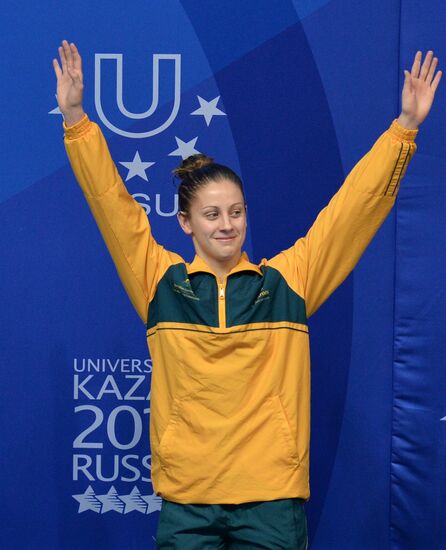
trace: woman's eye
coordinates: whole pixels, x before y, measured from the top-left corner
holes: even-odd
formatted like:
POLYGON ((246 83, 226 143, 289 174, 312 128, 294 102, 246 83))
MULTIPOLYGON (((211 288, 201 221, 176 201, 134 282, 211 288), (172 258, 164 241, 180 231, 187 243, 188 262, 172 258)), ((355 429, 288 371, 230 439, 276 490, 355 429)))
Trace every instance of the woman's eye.
POLYGON ((211 219, 216 219, 218 215, 216 212, 210 212, 210 213, 205 214, 206 218, 211 219))
POLYGON ((237 210, 233 211, 231 215, 234 217, 239 217, 241 214, 242 213, 241 210, 237 210))

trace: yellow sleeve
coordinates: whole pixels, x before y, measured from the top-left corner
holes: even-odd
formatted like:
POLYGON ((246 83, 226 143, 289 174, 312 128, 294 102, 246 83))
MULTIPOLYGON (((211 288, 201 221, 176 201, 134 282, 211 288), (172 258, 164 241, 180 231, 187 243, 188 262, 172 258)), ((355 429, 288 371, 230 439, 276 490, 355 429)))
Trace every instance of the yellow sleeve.
POLYGON ((98 125, 92 122, 86 116, 71 128, 64 125, 65 133, 65 147, 74 173, 81 187, 113 260, 120 277, 135 308, 142 320, 146 323, 148 305, 156 290, 156 285, 170 265, 181 262, 181 257, 166 250, 156 242, 152 235, 148 218, 144 210, 127 191, 112 159, 105 139, 98 125))
POLYGON ((347 177, 344 183, 328 204, 320 213, 305 237, 301 238, 291 247, 271 259, 268 264, 278 269, 283 274, 291 288, 305 300, 308 317, 313 314, 344 280, 353 269, 378 229, 384 221, 394 204, 401 180, 405 173, 408 163, 416 150, 415 138, 418 131, 405 129, 395 120, 387 131, 382 134, 371 149, 355 166, 347 177))

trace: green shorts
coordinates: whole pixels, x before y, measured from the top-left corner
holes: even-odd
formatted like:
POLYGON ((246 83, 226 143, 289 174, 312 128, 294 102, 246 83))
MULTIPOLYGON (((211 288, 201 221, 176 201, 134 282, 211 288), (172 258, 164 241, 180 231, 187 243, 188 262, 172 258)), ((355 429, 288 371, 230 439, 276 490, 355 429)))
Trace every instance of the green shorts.
POLYGON ((253 502, 238 504, 180 504, 163 500, 160 515, 157 536, 157 550, 219 550, 227 549, 236 550, 240 549, 289 550, 305 550, 307 546, 307 533, 304 500, 297 498, 260 502, 253 502))

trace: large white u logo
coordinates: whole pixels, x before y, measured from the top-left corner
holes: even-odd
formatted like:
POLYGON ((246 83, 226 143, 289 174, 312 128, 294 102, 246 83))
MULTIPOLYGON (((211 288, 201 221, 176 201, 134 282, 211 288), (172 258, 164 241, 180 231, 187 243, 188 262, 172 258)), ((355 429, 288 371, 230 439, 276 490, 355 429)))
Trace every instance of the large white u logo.
POLYGON ((125 108, 123 101, 123 54, 95 54, 95 104, 97 112, 104 125, 114 132, 122 136, 130 138, 144 138, 156 135, 168 128, 174 121, 179 111, 181 96, 181 54, 153 54, 153 84, 152 103, 147 111, 140 113, 132 113, 125 108), (143 132, 131 132, 120 129, 109 121, 103 110, 101 100, 101 60, 108 59, 116 60, 116 103, 121 113, 128 118, 135 119, 143 119, 148 118, 156 111, 159 101, 159 65, 161 60, 167 60, 174 61, 174 101, 172 110, 166 121, 156 128, 143 132))

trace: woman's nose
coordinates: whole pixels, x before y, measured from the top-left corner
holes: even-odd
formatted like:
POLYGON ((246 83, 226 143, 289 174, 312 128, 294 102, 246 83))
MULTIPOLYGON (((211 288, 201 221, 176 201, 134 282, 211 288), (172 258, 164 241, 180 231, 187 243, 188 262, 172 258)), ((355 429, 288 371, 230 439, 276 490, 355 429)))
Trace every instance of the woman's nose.
POLYGON ((221 226, 220 229, 223 230, 227 231, 232 229, 232 225, 230 216, 228 215, 230 214, 225 214, 223 213, 220 218, 221 222, 221 226))

